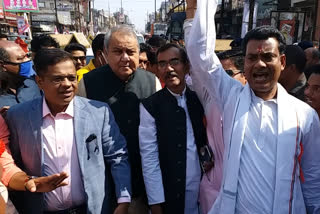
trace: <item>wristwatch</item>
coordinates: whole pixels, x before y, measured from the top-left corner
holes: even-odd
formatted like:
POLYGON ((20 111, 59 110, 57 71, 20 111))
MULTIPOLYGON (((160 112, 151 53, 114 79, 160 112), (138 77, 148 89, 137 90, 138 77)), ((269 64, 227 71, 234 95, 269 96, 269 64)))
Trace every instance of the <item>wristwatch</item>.
POLYGON ((25 179, 24 184, 25 190, 30 192, 30 191, 26 186, 27 182, 31 180, 32 179, 34 179, 38 177, 36 176, 29 176, 25 179))

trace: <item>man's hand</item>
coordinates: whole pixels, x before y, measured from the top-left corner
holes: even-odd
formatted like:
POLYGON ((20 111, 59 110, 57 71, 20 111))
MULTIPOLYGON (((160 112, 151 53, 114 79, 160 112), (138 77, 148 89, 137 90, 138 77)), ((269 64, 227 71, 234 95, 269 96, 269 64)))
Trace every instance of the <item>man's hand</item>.
POLYGON ((154 204, 156 205, 151 205, 151 213, 154 214, 162 214, 163 212, 162 213, 162 208, 160 204, 154 204))
POLYGON ((197 4, 197 0, 186 0, 187 3, 186 16, 187 19, 190 19, 194 18, 195 12, 196 12, 197 4))
POLYGON ((128 214, 129 203, 120 203, 117 207, 114 212, 114 214, 128 214))
POLYGON ((25 188, 31 192, 49 192, 59 187, 68 185, 68 182, 64 181, 68 176, 69 175, 65 172, 61 172, 61 173, 43 177, 34 178, 25 183, 25 188))
POLYGON ((186 0, 187 5, 187 9, 190 8, 196 8, 197 6, 197 0, 186 0))

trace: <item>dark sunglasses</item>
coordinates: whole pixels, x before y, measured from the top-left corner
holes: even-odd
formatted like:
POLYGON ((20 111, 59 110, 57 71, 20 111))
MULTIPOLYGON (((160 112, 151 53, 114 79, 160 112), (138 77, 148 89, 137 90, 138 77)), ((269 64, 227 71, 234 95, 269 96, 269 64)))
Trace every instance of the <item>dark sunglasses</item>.
POLYGON ((79 61, 78 60, 82 61, 86 60, 86 56, 80 56, 78 57, 74 56, 72 57, 75 61, 79 61))

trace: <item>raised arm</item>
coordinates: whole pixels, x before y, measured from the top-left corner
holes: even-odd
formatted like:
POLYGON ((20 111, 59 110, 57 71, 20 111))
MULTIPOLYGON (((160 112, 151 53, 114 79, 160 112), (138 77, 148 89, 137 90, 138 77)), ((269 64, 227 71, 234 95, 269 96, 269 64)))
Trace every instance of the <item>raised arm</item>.
POLYGON ((196 0, 187 0, 187 19, 184 26, 186 46, 188 55, 191 65, 191 76, 194 88, 206 111, 208 104, 214 102, 215 106, 219 106, 221 111, 223 109, 226 101, 230 93, 230 90, 234 90, 238 93, 242 88, 241 84, 229 77, 223 69, 219 60, 214 51, 215 49, 216 36, 214 19, 218 1, 216 0, 198 0, 195 5, 196 0), (197 9, 193 21, 192 20, 194 14, 195 8, 197 9))

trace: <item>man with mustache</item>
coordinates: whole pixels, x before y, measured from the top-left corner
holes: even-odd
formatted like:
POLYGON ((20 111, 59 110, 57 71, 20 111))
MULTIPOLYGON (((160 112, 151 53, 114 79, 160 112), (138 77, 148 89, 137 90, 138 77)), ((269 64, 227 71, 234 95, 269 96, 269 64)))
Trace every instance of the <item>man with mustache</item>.
POLYGON ((254 29, 246 34, 243 41, 243 52, 245 56, 244 71, 248 83, 244 86, 227 75, 214 52, 216 38, 215 33, 214 15, 218 4, 218 0, 198 0, 196 7, 193 0, 188 0, 187 5, 197 9, 194 20, 185 21, 184 27, 188 54, 192 68, 191 76, 193 81, 193 85, 204 107, 208 122, 215 119, 208 114, 213 109, 217 109, 221 112, 224 142, 223 177, 220 192, 209 213, 220 214, 269 213, 316 214, 320 212, 320 140, 319 135, 320 125, 317 113, 303 102, 288 94, 282 86, 277 83, 281 72, 284 68, 286 59, 284 53, 285 44, 283 35, 276 29, 269 26, 262 26, 254 29))
MULTIPOLYGON (((176 44, 166 44, 157 51, 158 68, 160 76, 166 87, 141 102, 140 109, 139 144, 142 161, 142 168, 148 199, 152 214, 164 214, 178 213, 199 214, 198 202, 198 198, 201 175, 201 170, 198 152, 205 152, 207 141, 205 127, 203 123, 203 109, 195 93, 186 86, 185 77, 189 70, 189 62, 185 50, 176 44)), ((207 158, 208 163, 213 159, 207 158)))

